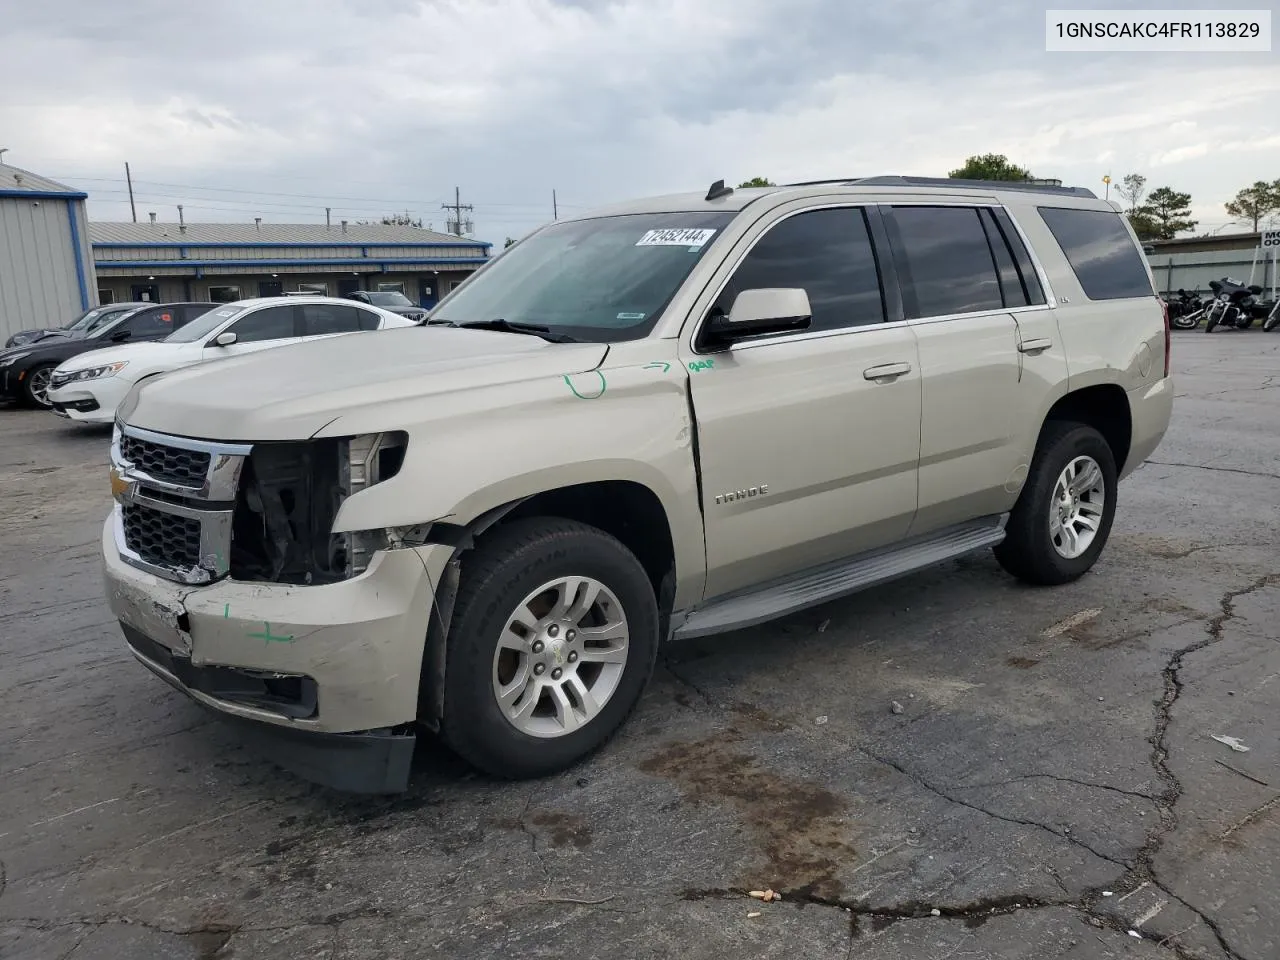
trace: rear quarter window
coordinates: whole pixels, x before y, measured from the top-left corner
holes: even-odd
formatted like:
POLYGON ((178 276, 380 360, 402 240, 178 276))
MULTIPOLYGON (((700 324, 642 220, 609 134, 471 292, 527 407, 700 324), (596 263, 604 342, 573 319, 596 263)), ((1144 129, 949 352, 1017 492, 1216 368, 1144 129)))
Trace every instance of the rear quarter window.
POLYGON ((1127 231, 1119 213, 1103 211, 1047 207, 1039 207, 1038 212, 1063 251, 1089 300, 1109 300, 1155 296, 1144 257, 1127 231))

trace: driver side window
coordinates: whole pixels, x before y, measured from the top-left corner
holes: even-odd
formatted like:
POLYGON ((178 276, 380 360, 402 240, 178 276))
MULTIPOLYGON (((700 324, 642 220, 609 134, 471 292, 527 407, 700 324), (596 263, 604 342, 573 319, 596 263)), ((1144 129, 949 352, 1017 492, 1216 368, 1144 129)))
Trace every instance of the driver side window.
POLYGON ((885 322, 886 316, 878 268, 866 219, 861 207, 821 209, 792 215, 771 227, 751 248, 710 311, 728 314, 739 291, 763 288, 804 288, 813 313, 809 331, 831 330, 885 322))
POLYGON ((175 329, 173 308, 164 307, 144 310, 124 321, 122 329, 127 329, 133 338, 160 336, 166 336, 175 329))
POLYGON ((253 343, 299 336, 296 319, 297 308, 293 306, 274 306, 258 310, 236 321, 228 329, 237 335, 237 343, 253 343))

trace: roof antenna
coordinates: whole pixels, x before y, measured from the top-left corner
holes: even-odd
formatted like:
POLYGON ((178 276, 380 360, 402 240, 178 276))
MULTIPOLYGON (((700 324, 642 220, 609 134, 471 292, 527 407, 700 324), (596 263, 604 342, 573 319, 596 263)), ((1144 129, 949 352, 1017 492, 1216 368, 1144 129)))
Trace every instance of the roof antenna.
POLYGON ((724 180, 718 180, 712 184, 705 198, 706 201, 716 200, 734 193, 733 188, 726 187, 724 180))

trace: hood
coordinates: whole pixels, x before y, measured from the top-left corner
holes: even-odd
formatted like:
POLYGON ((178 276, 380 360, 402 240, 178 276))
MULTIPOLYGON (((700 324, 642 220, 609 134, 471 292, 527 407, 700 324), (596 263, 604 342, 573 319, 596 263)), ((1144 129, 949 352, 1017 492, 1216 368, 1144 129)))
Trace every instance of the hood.
POLYGON ((554 344, 533 336, 487 331, 415 326, 297 343, 187 368, 136 388, 121 406, 121 416, 130 425, 159 432, 213 440, 248 441, 307 439, 343 414, 395 402, 596 369, 607 354, 608 344, 554 344))
MULTIPOLYGON (((159 342, 140 342, 131 344, 113 344, 78 354, 60 364, 59 370, 65 372, 90 368, 113 362, 134 360, 143 361, 154 356, 165 356, 173 354, 184 345, 159 342)), ((197 349, 202 345, 195 343, 197 349)))
POLYGON ((34 342, 55 338, 62 339, 75 336, 77 337, 82 335, 80 331, 73 332, 62 329, 36 329, 20 331, 9 339, 14 346, 24 346, 34 342))

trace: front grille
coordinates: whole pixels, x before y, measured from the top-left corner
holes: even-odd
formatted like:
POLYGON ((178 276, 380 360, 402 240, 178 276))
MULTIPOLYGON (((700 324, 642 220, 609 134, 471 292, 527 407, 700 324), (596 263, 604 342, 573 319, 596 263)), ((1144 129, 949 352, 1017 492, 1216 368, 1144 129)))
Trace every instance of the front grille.
POLYGON ((162 512, 143 505, 130 504, 122 506, 125 545, 147 563, 169 568, 191 568, 200 564, 201 524, 199 520, 162 512))
POLYGON ((204 486, 212 456, 205 452, 164 445, 126 435, 120 440, 121 456, 139 470, 157 480, 199 490, 204 486))

